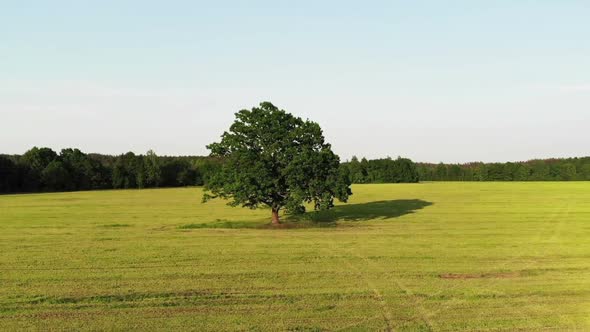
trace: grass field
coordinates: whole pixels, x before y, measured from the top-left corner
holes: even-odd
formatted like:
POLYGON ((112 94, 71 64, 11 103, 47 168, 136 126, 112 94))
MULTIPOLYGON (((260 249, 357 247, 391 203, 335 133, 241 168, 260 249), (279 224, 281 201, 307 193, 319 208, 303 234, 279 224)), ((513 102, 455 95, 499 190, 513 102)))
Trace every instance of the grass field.
POLYGON ((481 330, 590 330, 590 183, 557 183, 435 183, 392 185, 354 185, 352 200, 327 215, 309 216, 298 223, 308 227, 273 229, 264 226, 270 218, 269 211, 232 208, 217 200, 202 205, 200 188, 15 195, 0 196, 0 330, 24 329, 117 330, 191 329, 196 330, 419 330, 448 331, 460 329, 481 330), (306 219, 324 219, 333 221, 315 226, 306 219))

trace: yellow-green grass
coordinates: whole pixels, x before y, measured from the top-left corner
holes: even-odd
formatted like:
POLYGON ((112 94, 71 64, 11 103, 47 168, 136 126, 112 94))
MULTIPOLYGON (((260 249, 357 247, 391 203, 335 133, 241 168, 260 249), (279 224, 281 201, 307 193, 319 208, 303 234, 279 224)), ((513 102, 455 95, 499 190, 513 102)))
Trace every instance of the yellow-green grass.
POLYGON ((368 330, 575 330, 590 330, 590 183, 561 183, 434 183, 391 185, 354 185, 352 200, 329 214, 299 218, 303 227, 276 229, 264 227, 270 217, 270 211, 233 208, 218 200, 202 204, 200 188, 84 192, 0 196, 0 330, 26 329, 51 330, 368 330), (327 220, 333 222, 314 225, 310 220, 327 220))

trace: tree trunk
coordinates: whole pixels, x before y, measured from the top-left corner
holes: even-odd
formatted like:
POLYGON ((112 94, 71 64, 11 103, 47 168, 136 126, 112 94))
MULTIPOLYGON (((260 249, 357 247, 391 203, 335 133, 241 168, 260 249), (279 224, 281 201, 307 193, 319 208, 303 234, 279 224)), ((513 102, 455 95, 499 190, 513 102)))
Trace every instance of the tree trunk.
POLYGON ((277 225, 280 224, 279 215, 279 209, 273 208, 272 209, 272 223, 273 225, 277 225))

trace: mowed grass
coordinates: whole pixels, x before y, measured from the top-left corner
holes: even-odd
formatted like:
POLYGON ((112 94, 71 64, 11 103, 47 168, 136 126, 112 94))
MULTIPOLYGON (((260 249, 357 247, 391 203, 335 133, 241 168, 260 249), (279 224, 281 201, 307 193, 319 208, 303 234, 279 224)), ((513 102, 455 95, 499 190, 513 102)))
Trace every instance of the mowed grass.
POLYGON ((327 214, 310 214, 282 229, 267 228, 270 211, 227 207, 221 200, 202 204, 200 188, 86 192, 0 196, 0 330, 163 330, 400 330, 449 331, 461 329, 480 330, 590 330, 590 183, 434 183, 391 185, 354 185, 352 201, 327 214))

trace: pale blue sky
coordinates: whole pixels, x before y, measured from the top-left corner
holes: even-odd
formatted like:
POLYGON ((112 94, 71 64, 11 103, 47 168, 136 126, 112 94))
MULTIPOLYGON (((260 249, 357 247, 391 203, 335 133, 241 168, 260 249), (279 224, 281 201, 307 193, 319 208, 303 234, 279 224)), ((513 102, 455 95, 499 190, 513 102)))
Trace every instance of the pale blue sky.
POLYGON ((117 154, 131 150, 140 154, 152 148, 159 154, 206 154, 205 145, 216 140, 231 123, 235 112, 267 99, 291 113, 320 122, 335 151, 345 159, 355 155, 373 158, 402 155, 418 161, 445 162, 522 160, 536 158, 590 155, 590 1, 542 1, 206 1, 0 1, 0 153, 21 153, 32 146, 79 147, 84 151, 117 154))

